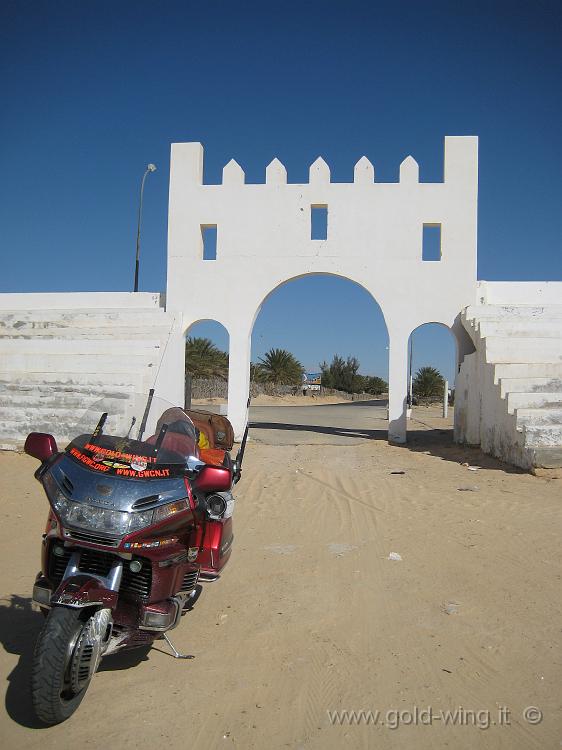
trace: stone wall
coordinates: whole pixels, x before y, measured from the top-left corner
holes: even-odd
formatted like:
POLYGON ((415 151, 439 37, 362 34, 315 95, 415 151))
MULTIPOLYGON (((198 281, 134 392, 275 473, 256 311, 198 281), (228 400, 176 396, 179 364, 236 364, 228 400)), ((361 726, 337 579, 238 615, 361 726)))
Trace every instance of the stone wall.
POLYGON ((562 282, 480 282, 478 286, 478 304, 465 309, 462 316, 463 322, 475 345, 475 352, 465 357, 456 381, 455 438, 458 442, 481 446, 486 452, 525 469, 562 467, 562 282))
POLYGON ((117 396, 137 392, 145 393, 155 384, 164 349, 173 325, 173 318, 160 307, 160 295, 115 293, 73 294, 44 294, 0 295, 0 449, 21 448, 27 434, 32 431, 52 432, 61 442, 67 440, 80 416, 92 403, 104 396, 117 396))

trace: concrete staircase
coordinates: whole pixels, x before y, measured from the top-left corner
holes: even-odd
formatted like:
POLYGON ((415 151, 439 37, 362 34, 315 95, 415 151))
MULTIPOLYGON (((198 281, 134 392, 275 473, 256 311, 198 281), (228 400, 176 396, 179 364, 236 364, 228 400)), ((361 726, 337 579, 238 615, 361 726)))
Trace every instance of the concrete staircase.
POLYGON ((152 387, 173 320, 161 307, 113 309, 108 308, 0 310, 0 449, 20 449, 29 431, 51 432, 62 444, 71 437, 72 428, 86 409, 99 398, 147 391, 152 387))
POLYGON ((487 452, 527 470, 562 468, 562 298, 560 304, 524 305, 485 304, 467 307, 462 314, 462 321, 477 350, 466 357, 457 376, 455 437, 460 442, 479 445, 487 452))

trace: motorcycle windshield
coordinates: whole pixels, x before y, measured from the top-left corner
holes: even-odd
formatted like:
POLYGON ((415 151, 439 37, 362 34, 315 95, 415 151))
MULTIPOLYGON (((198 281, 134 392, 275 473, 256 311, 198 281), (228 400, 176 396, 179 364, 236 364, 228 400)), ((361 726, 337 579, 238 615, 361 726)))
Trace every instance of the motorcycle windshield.
POLYGON ((197 432, 192 422, 182 409, 163 400, 146 394, 135 394, 130 396, 106 397, 94 403, 83 415, 74 432, 77 436, 66 448, 67 455, 77 462, 90 469, 101 473, 142 479, 167 477, 184 470, 188 457, 198 457, 197 432))

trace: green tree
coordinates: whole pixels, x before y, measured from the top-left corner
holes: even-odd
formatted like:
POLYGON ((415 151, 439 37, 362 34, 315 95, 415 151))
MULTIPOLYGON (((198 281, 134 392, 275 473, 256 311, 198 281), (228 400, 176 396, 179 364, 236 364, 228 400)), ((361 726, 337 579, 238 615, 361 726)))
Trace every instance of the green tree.
POLYGON ((195 378, 219 378, 225 380, 228 378, 228 355, 217 347, 212 341, 206 338, 196 337, 188 337, 186 341, 186 362, 185 367, 186 373, 195 378))
POLYGON ((429 366, 425 366, 418 370, 413 381, 413 395, 418 398, 426 399, 433 398, 442 397, 444 388, 445 381, 442 375, 436 368, 429 366))
POLYGON ((328 388, 332 388, 350 393, 357 392, 362 389, 360 383, 357 378, 359 367, 359 361, 354 357, 349 357, 345 360, 336 354, 329 365, 325 362, 320 364, 322 375, 322 385, 328 388))
POLYGON ((256 375, 256 379, 261 382, 271 382, 280 385, 297 385, 301 383, 304 369, 300 362, 291 353, 286 350, 280 349, 270 349, 262 358, 258 358, 258 363, 255 368, 256 375))
POLYGON ((377 376, 366 376, 366 383, 364 386, 364 391, 371 394, 376 395, 388 392, 388 383, 383 379, 377 376))

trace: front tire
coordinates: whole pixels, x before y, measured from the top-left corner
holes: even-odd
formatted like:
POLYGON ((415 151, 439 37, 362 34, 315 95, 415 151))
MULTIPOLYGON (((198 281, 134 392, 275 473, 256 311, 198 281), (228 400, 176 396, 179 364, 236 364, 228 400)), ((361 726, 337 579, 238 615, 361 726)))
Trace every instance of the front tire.
POLYGON ((33 660, 32 677, 32 696, 35 713, 42 722, 48 725, 57 724, 67 719, 76 711, 86 693, 91 677, 78 691, 72 688, 71 667, 73 654, 80 635, 85 626, 85 622, 81 620, 81 610, 55 606, 50 612, 36 643, 33 660))

